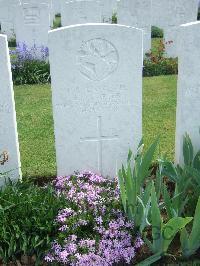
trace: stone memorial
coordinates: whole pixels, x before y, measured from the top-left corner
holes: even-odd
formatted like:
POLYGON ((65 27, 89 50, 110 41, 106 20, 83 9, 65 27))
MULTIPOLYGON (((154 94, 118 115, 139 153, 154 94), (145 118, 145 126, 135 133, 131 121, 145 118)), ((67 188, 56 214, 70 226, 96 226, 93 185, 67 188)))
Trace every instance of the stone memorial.
POLYGON ((44 3, 39 4, 37 3, 24 3, 18 7, 16 14, 16 39, 18 43, 25 43, 28 47, 32 47, 34 46, 39 47, 44 46, 45 48, 48 44, 48 32, 50 28, 50 16, 49 5, 48 5, 44 3))
POLYGON ((163 29, 167 27, 168 20, 169 18, 167 19, 166 13, 168 1, 164 0, 152 0, 152 26, 155 26, 161 29, 163 29))
POLYGON ((21 3, 20 0, 0 0, 0 19, 1 29, 1 33, 6 34, 9 40, 10 39, 15 38, 15 11, 18 6, 21 3))
POLYGON ((117 17, 118 24, 126 25, 130 25, 130 26, 142 29, 144 33, 144 45, 143 43, 144 49, 144 53, 149 52, 151 48, 151 0, 121 0, 118 2, 117 17))
POLYGON ((74 1, 69 1, 62 5, 61 15, 62 25, 62 26, 66 26, 78 24, 91 23, 100 23, 101 21, 101 15, 100 2, 96 0, 72 0, 74 1))
POLYGON ((193 22, 181 26, 178 39, 179 43, 178 51, 179 61, 178 91, 177 95, 176 136, 176 162, 181 164, 183 161, 182 151, 183 137, 185 133, 188 133, 192 140, 194 147, 196 153, 200 148, 200 82, 200 68, 198 67, 200 60, 200 51, 199 47, 200 39, 200 22, 193 22))
MULTIPOLYGON (((186 24, 184 23, 192 22, 197 20, 198 6, 198 0, 167 0, 162 7, 164 10, 158 14, 163 17, 161 18, 160 18, 162 22, 164 31, 164 35, 166 50, 168 57, 177 57, 177 43, 178 29, 181 24, 186 24), (164 25, 163 21, 165 21, 165 25, 164 25)), ((154 25, 157 26, 162 26, 160 25, 154 25)), ((161 0, 161 2, 163 1, 165 0, 161 0)))
POLYGON ((49 32, 50 63, 51 67, 53 108, 56 145, 57 167, 57 175, 64 175, 71 174, 76 170, 90 170, 100 174, 114 178, 117 172, 122 163, 126 163, 127 155, 130 148, 135 152, 142 137, 142 64, 143 60, 142 31, 131 27, 119 25, 99 23, 101 24, 88 24, 76 25, 54 30, 49 32))
MULTIPOLYGON (((49 24, 50 22, 49 26, 52 27, 53 27, 53 23, 54 21, 55 15, 53 7, 53 0, 22 0, 20 1, 24 4, 32 4, 37 5, 44 4, 48 5, 49 17, 50 15, 49 24)), ((59 2, 59 0, 54 0, 54 2, 59 2)))
MULTIPOLYGON (((8 46, 7 43, 7 37, 4 35, 0 35, 0 74, 1 72, 0 79, 0 154, 5 153, 8 157, 8 161, 3 165, 0 164, 0 174, 8 172, 8 177, 14 180, 21 178, 20 159, 18 139, 17 130, 16 118, 14 98, 11 69, 8 46)), ((0 186, 2 186, 4 182, 4 179, 0 177, 0 186)), ((2 158, 1 156, 0 162, 2 158)))

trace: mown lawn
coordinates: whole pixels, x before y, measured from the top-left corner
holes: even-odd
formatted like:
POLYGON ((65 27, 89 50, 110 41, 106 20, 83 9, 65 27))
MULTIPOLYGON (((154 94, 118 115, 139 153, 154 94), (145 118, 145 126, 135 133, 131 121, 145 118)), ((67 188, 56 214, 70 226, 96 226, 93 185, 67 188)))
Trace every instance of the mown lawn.
MULTIPOLYGON (((22 166, 23 175, 26 177, 47 177, 56 175, 56 168, 54 142, 52 110, 51 101, 51 94, 50 85, 38 85, 34 86, 15 86, 15 93, 17 116, 22 166)), ((176 76, 159 76, 161 77, 144 78, 143 99, 143 129, 145 146, 149 145, 159 134, 161 138, 159 149, 162 154, 166 152, 168 159, 173 159, 174 155, 175 112, 176 102, 176 76)))

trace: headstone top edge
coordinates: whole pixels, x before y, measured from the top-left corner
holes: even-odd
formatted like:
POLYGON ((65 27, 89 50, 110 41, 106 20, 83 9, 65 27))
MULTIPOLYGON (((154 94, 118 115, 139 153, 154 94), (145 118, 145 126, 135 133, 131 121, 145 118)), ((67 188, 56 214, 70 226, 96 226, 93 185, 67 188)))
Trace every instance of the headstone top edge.
POLYGON ((200 25, 200 21, 192 21, 194 22, 190 22, 180 25, 181 28, 187 27, 195 25, 200 25))
POLYGON ((100 23, 86 23, 84 24, 78 24, 62 27, 57 29, 51 30, 47 33, 52 34, 53 34, 57 32, 64 31, 69 29, 78 28, 82 28, 90 26, 98 26, 103 28, 105 27, 109 28, 107 27, 114 28, 124 28, 137 31, 137 32, 141 32, 142 34, 143 30, 135 27, 119 24, 100 23))

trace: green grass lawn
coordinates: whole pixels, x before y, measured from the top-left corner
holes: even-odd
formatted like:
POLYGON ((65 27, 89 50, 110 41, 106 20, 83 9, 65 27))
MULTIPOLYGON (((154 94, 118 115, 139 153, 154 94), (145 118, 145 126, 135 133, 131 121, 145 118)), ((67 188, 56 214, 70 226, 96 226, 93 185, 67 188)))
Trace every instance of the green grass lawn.
MULTIPOLYGON (((55 151, 54 144, 53 121, 52 115, 51 94, 50 85, 38 85, 34 86, 15 86, 15 93, 17 117, 22 166, 23 175, 26 177, 47 177, 56 175, 55 151)), ((149 145, 159 134, 161 137, 160 145, 159 149, 161 153, 166 153, 169 159, 173 159, 174 155, 175 112, 176 100, 176 76, 159 76, 161 77, 144 78, 143 99, 143 129, 145 146, 149 145)))

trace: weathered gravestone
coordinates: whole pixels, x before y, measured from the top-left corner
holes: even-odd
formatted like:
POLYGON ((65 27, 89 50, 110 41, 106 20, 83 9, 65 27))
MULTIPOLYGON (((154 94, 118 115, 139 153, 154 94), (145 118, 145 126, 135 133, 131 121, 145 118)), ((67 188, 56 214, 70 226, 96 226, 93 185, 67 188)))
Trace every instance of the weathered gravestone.
POLYGON ((130 25, 130 26, 142 29, 144 33, 144 53, 150 51, 151 47, 151 0, 120 0, 118 3, 117 16, 117 20, 118 24, 126 25, 130 25))
MULTIPOLYGON (((32 4, 37 5, 44 4, 48 5, 48 13, 49 11, 48 19, 50 24, 48 25, 51 27, 53 27, 53 23, 55 16, 53 4, 53 0, 21 0, 22 4, 32 4), (50 20, 49 18, 50 15, 50 20)), ((54 2, 59 2, 59 0, 55 0, 54 2)))
POLYGON ((184 23, 192 22, 197 20, 198 6, 198 0, 167 0, 165 3, 164 8, 164 12, 160 12, 160 15, 163 15, 162 20, 163 22, 163 17, 166 24, 163 28, 164 30, 164 36, 166 47, 166 52, 169 57, 177 57, 178 52, 177 49, 178 42, 177 44, 178 29, 181 24, 186 24, 184 23))
POLYGON ((48 43, 48 31, 50 28, 50 16, 49 5, 48 5, 44 3, 39 4, 35 3, 24 3, 18 7, 16 14, 16 37, 17 43, 25 43, 28 47, 32 47, 34 46, 39 47, 44 46, 46 47, 48 43))
POLYGON ((179 69, 178 84, 177 107, 177 113, 176 136, 176 162, 179 163, 183 162, 182 150, 183 136, 187 132, 191 138, 196 152, 200 149, 200 132, 199 134, 200 126, 200 68, 198 67, 200 60, 200 51, 199 47, 200 41, 200 22, 195 22, 180 26, 178 57, 179 55, 179 69))
POLYGON ((72 0, 74 1, 69 1, 64 3, 62 6, 61 14, 62 26, 66 26, 78 24, 91 23, 97 23, 101 22, 101 15, 100 2, 96 0, 72 0))
POLYGON ((49 32, 49 41, 53 99, 53 107, 56 145, 57 163, 58 175, 63 175, 70 174, 77 170, 91 170, 102 174, 105 176, 115 177, 117 168, 121 166, 121 163, 126 161, 129 147, 135 152, 142 135, 142 64, 143 58, 142 35, 142 31, 137 29, 125 26, 101 23, 103 24, 88 24, 71 26, 49 32))
POLYGON ((11 39, 15 37, 15 14, 17 6, 21 4, 20 0, 0 0, 0 15, 1 33, 2 33, 7 35, 8 39, 11 39))
MULTIPOLYGON (((3 165, 0 164, 0 172, 1 174, 10 171, 8 174, 9 177, 14 180, 20 178, 21 178, 20 161, 19 148, 17 130, 15 108, 14 97, 12 80, 11 69, 9 54, 7 43, 7 37, 4 35, 0 35, 0 74, 1 72, 0 79, 0 154, 4 152, 8 153, 8 161, 3 165)), ((4 181, 0 174, 0 186, 3 184, 4 181)))

